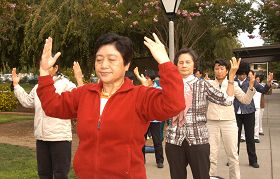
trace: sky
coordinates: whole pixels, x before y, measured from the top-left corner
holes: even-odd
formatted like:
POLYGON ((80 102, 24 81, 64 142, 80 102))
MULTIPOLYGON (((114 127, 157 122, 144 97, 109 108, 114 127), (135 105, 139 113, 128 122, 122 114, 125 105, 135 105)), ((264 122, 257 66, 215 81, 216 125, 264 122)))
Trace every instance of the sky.
POLYGON ((256 28, 251 35, 257 36, 255 38, 251 39, 247 36, 251 34, 247 33, 249 32, 241 33, 238 35, 238 39, 242 45, 242 47, 249 47, 258 46, 262 46, 264 42, 261 38, 259 34, 258 35, 259 29, 257 25, 256 28))
MULTIPOLYGON (((259 34, 259 26, 254 27, 256 28, 251 35, 253 35, 256 37, 252 39, 251 39, 248 37, 249 33, 245 32, 246 33, 240 33, 238 36, 238 38, 241 43, 243 47, 249 47, 258 46, 262 46, 264 42, 261 38, 259 34)), ((260 8, 259 7, 258 3, 253 3, 252 6, 252 8, 256 9, 260 8)), ((261 3, 263 2, 256 0, 260 3, 261 3)))

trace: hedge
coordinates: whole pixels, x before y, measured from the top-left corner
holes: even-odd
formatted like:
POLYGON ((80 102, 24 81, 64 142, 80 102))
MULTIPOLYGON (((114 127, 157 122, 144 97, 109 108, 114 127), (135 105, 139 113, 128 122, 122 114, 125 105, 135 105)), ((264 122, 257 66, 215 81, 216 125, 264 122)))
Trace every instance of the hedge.
POLYGON ((7 84, 2 84, 4 85, 0 85, 0 111, 14 111, 16 108, 18 104, 18 100, 17 99, 14 95, 14 94, 11 90, 9 85, 7 84))

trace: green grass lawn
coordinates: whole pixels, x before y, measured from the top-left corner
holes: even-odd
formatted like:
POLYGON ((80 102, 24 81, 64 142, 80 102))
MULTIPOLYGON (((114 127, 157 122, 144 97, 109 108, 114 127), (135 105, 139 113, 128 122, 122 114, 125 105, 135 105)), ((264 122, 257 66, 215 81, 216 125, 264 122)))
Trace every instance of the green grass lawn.
POLYGON ((18 179, 22 178, 23 179, 27 179, 38 178, 37 175, 36 171, 37 171, 36 167, 35 152, 28 148, 16 146, 5 144, 0 144, 0 178, 3 179, 18 179))
MULTIPOLYGON (((34 150, 31 149, 26 147, 17 146, 5 144, 0 144, 0 178, 3 179, 38 179, 37 172, 36 155, 34 150)), ((74 174, 73 170, 71 169, 69 176, 70 179, 77 179, 77 178, 74 174)))
POLYGON ((26 120, 32 120, 34 119, 34 115, 27 115, 11 114, 0 114, 0 124, 3 123, 14 122, 26 120))

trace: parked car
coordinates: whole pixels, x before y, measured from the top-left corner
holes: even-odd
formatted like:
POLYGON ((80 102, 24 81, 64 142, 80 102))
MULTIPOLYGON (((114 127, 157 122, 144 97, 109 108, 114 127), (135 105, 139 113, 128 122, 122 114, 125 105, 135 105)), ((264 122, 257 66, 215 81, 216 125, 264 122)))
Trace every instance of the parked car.
POLYGON ((277 80, 272 80, 272 88, 277 89, 275 88, 279 88, 279 82, 278 84, 277 80))
POLYGON ((4 82, 5 80, 5 78, 3 74, 0 74, 0 82, 4 82))

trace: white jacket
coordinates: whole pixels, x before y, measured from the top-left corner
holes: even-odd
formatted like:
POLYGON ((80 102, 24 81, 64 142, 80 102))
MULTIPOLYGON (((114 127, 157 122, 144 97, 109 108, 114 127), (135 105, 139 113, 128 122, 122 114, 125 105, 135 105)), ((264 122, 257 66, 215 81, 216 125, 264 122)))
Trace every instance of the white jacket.
MULTIPOLYGON (((41 106, 41 103, 36 91, 38 87, 38 83, 31 91, 28 95, 25 91, 19 84, 14 87, 14 93, 17 98, 22 105, 27 108, 35 108, 34 125, 34 135, 37 140, 50 141, 72 141, 71 122, 70 118, 66 120, 64 119, 60 119, 46 116, 46 115, 41 106)), ((58 76, 54 77, 56 92, 60 94, 65 91, 70 91, 77 86, 66 78, 62 76, 58 76)))

